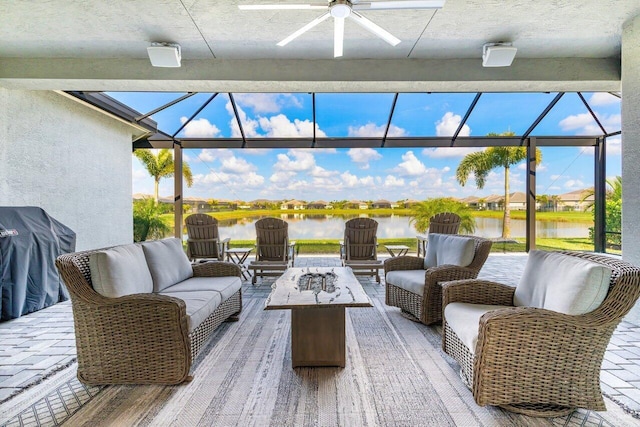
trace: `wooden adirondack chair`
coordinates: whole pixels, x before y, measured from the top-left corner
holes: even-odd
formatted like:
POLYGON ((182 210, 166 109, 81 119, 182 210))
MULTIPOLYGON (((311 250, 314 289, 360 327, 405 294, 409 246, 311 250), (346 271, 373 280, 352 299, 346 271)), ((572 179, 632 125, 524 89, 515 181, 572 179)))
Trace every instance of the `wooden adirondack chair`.
POLYGON ((295 241, 289 241, 288 234, 288 223, 280 219, 268 217, 259 220, 255 223, 256 231, 256 259, 250 263, 248 268, 255 272, 251 283, 255 284, 258 276, 280 276, 285 270, 293 265, 295 254, 295 241))
POLYGON ((351 267, 355 275, 364 275, 375 276, 378 283, 380 283, 379 269, 382 268, 382 262, 377 259, 377 221, 369 218, 355 218, 345 222, 345 227, 344 240, 341 244, 341 256, 343 266, 351 267))
POLYGON ((230 239, 220 239, 217 219, 209 215, 203 214, 194 214, 187 217, 185 221, 188 236, 187 243, 187 256, 193 262, 199 259, 215 259, 219 261, 223 261, 225 256, 225 252, 228 247, 230 239))

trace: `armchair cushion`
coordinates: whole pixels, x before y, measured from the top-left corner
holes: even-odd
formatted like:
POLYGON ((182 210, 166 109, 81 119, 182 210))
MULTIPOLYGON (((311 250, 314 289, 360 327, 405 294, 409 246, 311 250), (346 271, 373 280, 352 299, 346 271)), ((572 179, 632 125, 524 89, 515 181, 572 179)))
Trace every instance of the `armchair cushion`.
POLYGON ((475 304, 454 302, 446 305, 444 311, 444 317, 448 326, 452 329, 469 350, 471 354, 475 354, 475 351, 478 338, 480 317, 490 311, 503 308, 507 308, 507 306, 495 305, 475 304))
POLYGON ((424 295, 425 279, 425 270, 419 269, 421 270, 397 270, 389 271, 386 275, 386 283, 388 283, 418 295, 422 296, 424 295))
POLYGON ((578 315, 587 313, 599 307, 606 297, 609 287, 612 269, 595 262, 559 253, 540 251, 535 250, 530 252, 522 277, 515 291, 514 300, 514 305, 542 308, 570 315, 578 315))
POLYGON ((138 293, 151 293, 153 289, 153 281, 142 248, 138 245, 130 244, 94 252, 89 257, 89 264, 92 284, 95 291, 104 297, 115 298, 138 293))
POLYGON ((475 255, 475 250, 476 240, 465 236, 430 233, 427 248, 424 264, 424 269, 447 264, 465 267, 472 263, 475 255))
POLYGON ((226 300, 239 290, 241 289, 241 281, 239 277, 233 276, 223 276, 219 277, 192 277, 174 285, 164 290, 167 292, 187 292, 210 291, 216 291, 220 293, 222 297, 222 300, 226 300))
POLYGON ((185 280, 193 276, 193 269, 183 249, 181 239, 173 238, 147 242, 142 244, 146 260, 153 279, 153 292, 160 292, 168 287, 185 280))

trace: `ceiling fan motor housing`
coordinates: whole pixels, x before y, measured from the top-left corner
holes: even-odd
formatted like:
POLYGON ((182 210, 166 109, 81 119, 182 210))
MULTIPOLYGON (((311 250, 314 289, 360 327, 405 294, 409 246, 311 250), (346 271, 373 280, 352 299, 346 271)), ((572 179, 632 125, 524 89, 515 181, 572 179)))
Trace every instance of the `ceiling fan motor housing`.
POLYGON ((332 17, 337 18, 346 18, 350 15, 352 10, 351 7, 351 3, 347 0, 333 0, 329 6, 330 13, 332 17))

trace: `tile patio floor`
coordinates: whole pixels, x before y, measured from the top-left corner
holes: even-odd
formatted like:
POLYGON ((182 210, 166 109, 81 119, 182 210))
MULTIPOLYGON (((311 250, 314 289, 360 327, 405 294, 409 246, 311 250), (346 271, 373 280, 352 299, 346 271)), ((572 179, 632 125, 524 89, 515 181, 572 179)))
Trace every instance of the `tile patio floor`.
MULTIPOLYGON (((75 343, 73 331, 73 322, 70 302, 65 302, 17 319, 0 323, 0 403, 26 386, 32 384, 75 361, 75 343)), ((608 396, 627 409, 636 414, 640 414, 640 325, 640 305, 618 327, 607 350, 601 373, 602 389, 608 396)), ((491 254, 479 277, 509 284, 516 285, 526 262, 526 255, 512 254, 491 254)), ((313 256, 299 256, 296 260, 296 267, 333 266, 340 266, 339 257, 313 256)), ((258 281, 257 286, 252 286, 250 280, 243 282, 243 298, 265 298, 270 293, 272 280, 258 281)), ((384 287, 377 284, 373 278, 364 277, 360 279, 366 292, 371 296, 384 297, 384 287)))

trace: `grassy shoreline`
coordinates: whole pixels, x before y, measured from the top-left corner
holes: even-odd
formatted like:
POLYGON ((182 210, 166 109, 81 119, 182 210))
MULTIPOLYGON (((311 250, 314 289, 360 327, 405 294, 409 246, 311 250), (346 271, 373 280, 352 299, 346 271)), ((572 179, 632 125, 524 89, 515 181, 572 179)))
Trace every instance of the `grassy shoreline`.
MULTIPOLYGON (((355 217, 364 214, 371 216, 383 217, 388 216, 411 216, 412 212, 411 209, 370 209, 366 210, 352 209, 334 209, 330 210, 322 209, 294 210, 273 210, 262 209, 258 210, 243 210, 212 212, 208 214, 220 220, 248 218, 255 218, 269 216, 279 217, 284 214, 289 215, 295 214, 308 216, 317 215, 328 215, 340 217, 355 217)), ((593 217, 591 212, 536 212, 536 220, 543 222, 565 222, 593 224, 593 217)), ((503 215, 503 211, 472 211, 472 215, 476 218, 491 218, 502 219, 503 215)), ((511 219, 526 220, 526 211, 511 211, 511 219)), ((173 228, 173 213, 161 215, 173 228)), ((183 215, 188 216, 189 212, 183 215)))

